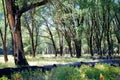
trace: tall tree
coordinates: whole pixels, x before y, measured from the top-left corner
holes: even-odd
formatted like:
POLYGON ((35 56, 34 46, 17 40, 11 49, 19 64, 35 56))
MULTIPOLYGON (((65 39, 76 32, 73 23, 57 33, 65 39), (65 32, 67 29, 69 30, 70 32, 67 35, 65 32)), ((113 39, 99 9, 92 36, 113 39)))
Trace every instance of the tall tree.
POLYGON ((27 1, 26 0, 22 1, 25 3, 22 5, 22 7, 16 3, 18 1, 20 4, 20 1, 19 0, 6 0, 6 5, 7 15, 11 31, 12 31, 13 40, 14 52, 14 58, 15 64, 19 66, 23 66, 28 65, 28 63, 25 57, 23 47, 21 32, 21 22, 20 17, 21 19, 22 14, 31 9, 35 8, 39 6, 46 5, 44 4, 48 3, 48 0, 43 0, 39 2, 37 2, 33 4, 27 4, 27 1))

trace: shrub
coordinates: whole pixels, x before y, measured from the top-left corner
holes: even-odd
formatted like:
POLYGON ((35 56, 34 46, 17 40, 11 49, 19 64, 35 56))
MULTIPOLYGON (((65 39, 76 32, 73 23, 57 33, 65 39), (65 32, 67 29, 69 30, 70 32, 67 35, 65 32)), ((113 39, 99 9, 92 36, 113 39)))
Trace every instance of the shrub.
POLYGON ((2 76, 0 79, 1 80, 9 80, 6 76, 2 76))
POLYGON ((72 67, 67 66, 65 67, 59 67, 55 68, 50 72, 49 79, 47 80, 80 80, 80 73, 77 69, 72 67))
POLYGON ((34 70, 36 71, 28 70, 21 72, 14 73, 12 76, 12 80, 44 80, 44 74, 38 69, 34 70))
POLYGON ((12 75, 12 80, 23 80, 22 76, 20 72, 18 72, 12 75))
POLYGON ((98 64, 94 67, 95 68, 84 65, 82 65, 79 69, 80 73, 85 75, 84 78, 84 79, 89 80, 100 80, 100 74, 102 74, 104 76, 105 80, 119 80, 115 78, 117 77, 115 76, 120 76, 119 73, 120 75, 120 68, 118 67, 114 67, 107 64, 98 64))
MULTIPOLYGON (((83 64, 80 68, 76 68, 68 66, 63 66, 54 68, 50 71, 47 71, 44 75, 40 69, 37 69, 33 71, 31 70, 27 70, 22 72, 18 72, 13 74, 11 80, 100 80, 100 75, 106 80, 120 80, 120 67, 114 67, 107 64, 98 64, 94 67, 91 67, 84 65, 83 64)), ((0 80, 10 80, 6 77, 4 76, 0 78, 0 80)))
POLYGON ((101 70, 101 74, 102 72, 105 77, 105 79, 112 80, 117 80, 115 79, 117 75, 118 76, 119 76, 120 70, 120 68, 118 67, 114 67, 107 64, 99 64, 94 67, 97 68, 100 72, 101 70))

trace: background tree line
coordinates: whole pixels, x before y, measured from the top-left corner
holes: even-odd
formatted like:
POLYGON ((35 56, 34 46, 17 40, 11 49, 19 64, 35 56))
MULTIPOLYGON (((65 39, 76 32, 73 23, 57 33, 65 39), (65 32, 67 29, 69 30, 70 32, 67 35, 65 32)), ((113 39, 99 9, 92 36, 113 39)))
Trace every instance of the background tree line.
POLYGON ((120 1, 118 0, 66 0, 42 0, 44 1, 38 0, 34 1, 28 0, 2 0, 0 4, 1 4, 0 11, 0 25, 1 43, 1 47, 3 50, 5 61, 7 61, 7 49, 9 49, 13 51, 14 58, 15 60, 15 64, 19 66, 26 65, 28 65, 27 61, 25 57, 25 54, 31 54, 34 58, 36 54, 40 53, 49 54, 55 54, 57 57, 59 53, 62 57, 62 55, 68 53, 66 54, 70 54, 71 57, 77 56, 75 57, 79 58, 85 53, 90 53, 92 57, 96 54, 102 57, 103 56, 107 56, 111 57, 114 53, 120 53, 120 1))

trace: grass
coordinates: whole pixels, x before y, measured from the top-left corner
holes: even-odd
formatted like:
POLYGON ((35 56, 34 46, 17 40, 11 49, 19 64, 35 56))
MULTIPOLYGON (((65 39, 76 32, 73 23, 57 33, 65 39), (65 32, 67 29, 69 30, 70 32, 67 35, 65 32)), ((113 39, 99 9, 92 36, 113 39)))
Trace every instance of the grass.
MULTIPOLYGON (((48 55, 50 54, 37 54, 36 57, 33 58, 32 56, 28 55, 26 57, 29 64, 29 65, 34 66, 40 66, 54 64, 63 64, 73 62, 79 61, 83 61, 90 60, 88 57, 88 59, 84 58, 77 58, 73 57, 72 59, 69 55, 64 55, 63 57, 59 56, 58 57, 54 57, 54 55, 52 54, 48 55)), ((4 59, 3 55, 0 55, 0 68, 9 67, 16 67, 14 63, 14 59, 12 55, 8 55, 8 57, 9 61, 5 63, 4 60, 4 59)), ((84 55, 84 57, 87 56, 89 55, 84 55)))
MULTIPOLYGON (((104 79, 105 77, 105 80, 119 80, 120 78, 120 67, 116 67, 110 66, 106 64, 96 64, 94 68, 92 67, 88 67, 90 66, 83 65, 79 68, 75 69, 77 68, 72 68, 67 66, 65 67, 58 67, 54 69, 50 72, 46 72, 46 74, 42 74, 40 70, 33 71, 27 72, 29 71, 23 72, 19 72, 12 75, 13 80, 64 80, 62 79, 67 80, 100 80, 100 76, 101 74, 104 79)), ((39 54, 34 58, 31 56, 27 55, 26 57, 28 61, 28 62, 32 67, 32 65, 39 66, 53 64, 63 64, 73 62, 82 61, 86 61, 91 60, 87 54, 85 55, 81 58, 74 58, 74 57, 72 58, 68 55, 64 55, 63 57, 59 56, 58 57, 54 57, 54 55, 45 55, 39 54)), ((14 64, 14 60, 13 56, 9 55, 8 57, 9 61, 6 63, 5 64, 4 59, 2 55, 0 57, 0 68, 11 67, 17 67, 14 64)), ((10 80, 6 78, 8 77, 3 76, 0 80, 10 80)))
MULTIPOLYGON (((83 65, 79 68, 76 68, 68 66, 63 66, 54 68, 50 71, 45 72, 47 73, 42 73, 41 70, 37 69, 39 70, 31 71, 27 71, 27 70, 23 72, 19 72, 12 74, 12 76, 11 80, 120 80, 120 67, 114 67, 107 64, 98 64, 94 67, 90 67, 90 66, 83 65)), ((10 80, 6 77, 4 76, 0 78, 0 80, 10 80)))
MULTIPOLYGON (((93 60, 91 59, 90 58, 90 54, 84 54, 81 58, 77 58, 73 57, 71 58, 69 54, 67 54, 63 56, 62 57, 58 55, 57 57, 54 57, 54 54, 37 54, 36 57, 33 58, 32 56, 28 55, 26 55, 27 60, 30 66, 41 66, 46 65, 59 64, 63 64, 73 62, 88 61, 93 60)), ((16 67, 14 63, 14 59, 12 55, 8 55, 8 57, 9 61, 5 63, 4 60, 4 59, 3 55, 0 55, 0 68, 9 67, 16 67)))
POLYGON ((16 67, 14 63, 14 59, 12 55, 8 55, 8 62, 4 62, 4 58, 3 55, 0 55, 0 68, 11 67, 16 67))
POLYGON ((8 62, 4 63, 0 62, 0 68, 12 67, 16 67, 14 63, 12 62, 8 62))

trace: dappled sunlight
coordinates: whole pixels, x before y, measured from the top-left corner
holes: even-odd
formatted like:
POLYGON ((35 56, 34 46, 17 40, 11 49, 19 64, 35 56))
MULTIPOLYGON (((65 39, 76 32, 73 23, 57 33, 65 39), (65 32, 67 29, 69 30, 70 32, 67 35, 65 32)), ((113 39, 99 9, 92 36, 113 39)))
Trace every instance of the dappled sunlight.
POLYGON ((94 67, 100 70, 109 70, 107 66, 104 65, 106 64, 99 64, 94 67))
MULTIPOLYGON (((8 64, 9 62, 13 63, 14 61, 14 57, 12 55, 8 55, 8 64)), ((4 63, 4 56, 2 55, 0 55, 0 62, 3 63, 4 63)))
MULTIPOLYGON (((48 55, 50 54, 37 54, 36 57, 35 57, 28 55, 25 56, 30 66, 42 66, 47 65, 60 64, 64 64, 74 62, 86 61, 89 59, 87 59, 83 57, 84 58, 79 58, 71 57, 68 55, 54 57, 54 54, 48 55)), ((12 55, 8 55, 8 59, 9 59, 7 63, 4 62, 4 58, 1 54, 0 59, 0 64, 1 62, 4 66, 4 63, 6 67, 15 67, 14 61, 14 57, 12 55)))
POLYGON ((4 62, 4 58, 3 55, 0 55, 0 68, 9 67, 16 67, 14 63, 14 57, 12 55, 8 55, 8 62, 4 62))
POLYGON ((26 57, 28 61, 31 66, 34 65, 40 66, 47 65, 60 64, 64 64, 74 62, 86 61, 89 59, 83 58, 79 58, 71 57, 67 55, 54 57, 54 54, 50 55, 52 54, 47 55, 49 54, 37 54, 39 55, 35 55, 37 56, 33 58, 32 56, 27 55, 26 57))

